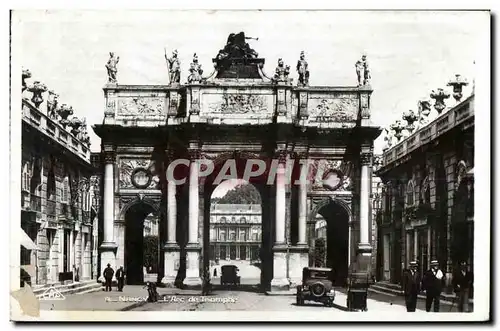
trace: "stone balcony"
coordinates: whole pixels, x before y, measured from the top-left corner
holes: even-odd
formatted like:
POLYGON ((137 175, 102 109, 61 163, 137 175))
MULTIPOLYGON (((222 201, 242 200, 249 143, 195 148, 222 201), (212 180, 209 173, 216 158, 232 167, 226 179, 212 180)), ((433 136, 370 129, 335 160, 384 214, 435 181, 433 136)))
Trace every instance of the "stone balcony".
POLYGON ((474 94, 466 99, 443 113, 431 122, 417 130, 417 131, 383 153, 381 160, 381 166, 378 172, 384 172, 393 167, 405 161, 413 151, 435 140, 449 131, 461 125, 469 126, 473 125, 474 109, 474 94))
POLYGON ((86 163, 90 163, 90 150, 88 146, 61 126, 59 123, 51 119, 38 109, 27 99, 22 99, 22 120, 37 130, 42 134, 71 152, 79 158, 84 160, 86 163))
POLYGON ((187 85, 127 85, 109 84, 104 87, 105 105, 104 124, 132 127, 154 127, 166 125, 177 125, 183 123, 202 123, 222 125, 247 124, 260 125, 274 123, 289 123, 304 127, 325 128, 351 128, 357 126, 370 126, 370 96, 373 91, 370 86, 352 87, 316 86, 298 87, 287 84, 245 79, 235 80, 227 79, 187 85))

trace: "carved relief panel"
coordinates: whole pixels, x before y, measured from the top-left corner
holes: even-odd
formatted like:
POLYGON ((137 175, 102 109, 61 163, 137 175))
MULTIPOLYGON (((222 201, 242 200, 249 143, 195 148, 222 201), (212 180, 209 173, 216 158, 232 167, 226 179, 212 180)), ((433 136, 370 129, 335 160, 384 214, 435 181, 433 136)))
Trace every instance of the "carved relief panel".
POLYGON ((309 120, 313 122, 353 122, 357 120, 359 108, 359 100, 355 94, 336 94, 332 97, 331 95, 319 96, 309 96, 308 103, 309 120))
POLYGON ((118 115, 161 115, 165 114, 165 99, 161 97, 132 96, 130 97, 121 97, 118 99, 117 112, 118 115))
POLYGON ((212 117, 230 116, 241 117, 263 117, 272 116, 274 107, 273 103, 274 97, 270 94, 241 93, 237 92, 225 92, 221 93, 204 93, 202 96, 202 106, 204 115, 212 117))
POLYGON ((119 163, 119 187, 122 189, 156 189, 159 181, 157 176, 153 176, 151 169, 152 161, 147 159, 127 158, 120 158, 119 163))
POLYGON ((309 176, 313 190, 328 190, 332 191, 341 190, 351 190, 351 164, 347 162, 339 160, 324 160, 314 159, 309 166, 309 176))

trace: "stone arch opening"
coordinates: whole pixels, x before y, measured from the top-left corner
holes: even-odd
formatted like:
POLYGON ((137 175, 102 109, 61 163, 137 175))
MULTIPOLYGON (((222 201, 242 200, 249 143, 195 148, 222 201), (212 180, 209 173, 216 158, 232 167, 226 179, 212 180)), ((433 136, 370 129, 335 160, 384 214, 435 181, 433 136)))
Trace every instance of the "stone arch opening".
POLYGON ((268 185, 267 181, 268 177, 264 174, 258 177, 244 178, 244 173, 248 160, 256 156, 248 154, 230 155, 224 154, 214 161, 214 171, 205 178, 203 185, 204 211, 203 224, 203 268, 210 271, 212 279, 214 275, 214 267, 218 266, 217 275, 213 284, 220 285, 221 264, 231 264, 240 266, 241 284, 239 288, 245 290, 258 291, 270 289, 272 277, 273 260, 272 245, 274 219, 271 211, 273 195, 271 194, 273 185, 268 185), (230 180, 243 184, 250 185, 257 191, 260 198, 258 207, 251 207, 260 210, 260 216, 256 214, 254 210, 252 215, 245 216, 245 222, 241 222, 240 216, 230 215, 226 220, 229 228, 245 229, 245 241, 241 241, 240 233, 234 233, 236 241, 231 240, 230 234, 226 229, 225 238, 220 237, 217 239, 226 239, 223 244, 218 240, 214 240, 214 235, 211 212, 216 206, 211 198, 214 192, 220 185, 224 185, 224 181, 219 182, 218 178, 222 170, 223 174, 232 175, 230 180), (241 260, 242 247, 244 247, 245 262, 241 260), (220 253, 225 253, 228 260, 222 260, 220 253), (237 226, 232 226, 232 217, 238 218, 235 223, 237 226), (218 252, 218 265, 213 265, 218 252), (233 257, 240 257, 235 264, 233 257), (229 168, 227 162, 235 163, 229 168), (253 222, 255 217, 259 218, 258 222, 253 222), (232 247, 240 247, 236 252, 232 247), (258 228, 257 233, 251 232, 258 228), (256 275, 256 268, 260 269, 256 275), (230 170, 236 170, 232 174, 230 170), (257 234, 257 239, 253 236, 257 234))
POLYGON ((315 221, 314 234, 315 239, 313 257, 313 266, 332 268, 334 272, 334 286, 345 286, 347 281, 349 262, 349 256, 350 252, 349 245, 350 240, 349 221, 351 216, 349 208, 343 201, 335 200, 326 200, 315 208, 311 215, 315 221))
MULTIPOLYGON (((124 251, 124 266, 127 284, 140 284, 144 283, 145 271, 150 271, 145 269, 147 260, 155 258, 145 256, 145 242, 145 220, 148 218, 156 218, 159 226, 159 208, 154 204, 143 201, 134 201, 121 211, 124 216, 125 226, 125 236, 124 240, 125 244, 124 251)), ((160 242, 158 233, 156 244, 156 250, 157 254, 156 261, 156 266, 159 267, 160 255, 160 242)))

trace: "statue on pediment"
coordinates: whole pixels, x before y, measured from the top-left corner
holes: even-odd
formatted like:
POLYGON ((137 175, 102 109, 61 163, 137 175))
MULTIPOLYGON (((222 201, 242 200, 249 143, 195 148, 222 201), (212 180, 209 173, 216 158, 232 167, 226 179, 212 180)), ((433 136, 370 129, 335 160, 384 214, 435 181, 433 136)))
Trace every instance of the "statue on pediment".
POLYGON ((258 40, 258 38, 245 37, 244 31, 237 34, 231 33, 228 37, 227 42, 224 49, 220 50, 216 58, 218 60, 223 60, 229 58, 243 58, 250 59, 258 57, 258 53, 250 47, 246 40, 249 39, 253 39, 258 40))
POLYGON ((277 82, 288 82, 288 76, 290 72, 290 66, 286 65, 285 67, 283 60, 280 58, 278 61, 278 65, 276 68, 274 77, 274 81, 277 82))
POLYGON ((300 54, 300 58, 297 63, 297 71, 299 75, 298 84, 298 86, 308 86, 309 80, 309 75, 308 64, 306 60, 305 59, 305 54, 303 50, 300 54))
POLYGON ((188 77, 188 81, 189 83, 193 83, 200 82, 202 79, 203 69, 202 71, 201 65, 198 61, 198 57, 196 53, 195 53, 193 57, 193 61, 190 65, 190 69, 189 70, 190 74, 188 77))
POLYGON ((359 86, 369 85, 371 77, 371 73, 366 55, 362 55, 362 58, 356 62, 355 66, 357 75, 358 85, 359 86))
POLYGON ((117 81, 117 65, 119 61, 119 56, 115 57, 115 56, 114 52, 110 52, 110 57, 106 65, 105 66, 107 70, 109 83, 116 83, 117 81))
POLYGON ((174 50, 171 58, 168 57, 165 48, 165 58, 167 62, 168 66, 169 74, 169 83, 172 84, 179 84, 180 82, 180 61, 178 57, 178 51, 174 50))

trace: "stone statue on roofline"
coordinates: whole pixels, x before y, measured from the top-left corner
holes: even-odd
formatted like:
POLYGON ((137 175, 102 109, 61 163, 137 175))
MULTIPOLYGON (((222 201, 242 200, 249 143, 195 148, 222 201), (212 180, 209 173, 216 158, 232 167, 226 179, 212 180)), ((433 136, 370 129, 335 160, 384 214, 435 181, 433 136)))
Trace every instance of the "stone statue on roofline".
POLYGON ((198 57, 196 53, 194 53, 193 57, 193 61, 190 65, 190 69, 189 70, 190 74, 188 77, 188 82, 191 83, 195 83, 200 82, 202 81, 202 77, 203 71, 201 67, 201 64, 198 63, 198 57))
POLYGON ((297 63, 297 71, 299 75, 298 82, 298 86, 308 86, 309 82, 309 75, 308 64, 306 60, 305 59, 305 55, 304 51, 301 51, 300 56, 300 58, 297 63))
POLYGON ((288 76, 290 72, 290 66, 285 66, 283 61, 282 58, 279 58, 278 62, 278 66, 276 68, 275 74, 273 80, 276 82, 288 82, 288 76))
POLYGON ((218 60, 223 60, 227 58, 241 58, 250 59, 258 57, 258 53, 250 47, 246 40, 249 39, 253 39, 258 40, 258 38, 246 37, 243 31, 237 34, 231 33, 228 37, 227 42, 224 49, 220 50, 216 58, 218 60))
POLYGON ((174 50, 171 58, 168 58, 165 48, 165 58, 168 66, 169 74, 169 83, 172 84, 179 84, 180 82, 180 61, 178 57, 178 51, 174 50))
POLYGON ((358 84, 358 88, 360 86, 370 85, 371 73, 366 54, 363 54, 361 59, 357 61, 355 65, 357 77, 358 84))
POLYGON ((117 83, 117 65, 119 61, 119 56, 115 57, 115 56, 114 52, 110 52, 110 57, 106 65, 105 66, 107 70, 108 76, 108 82, 111 83, 117 83))

